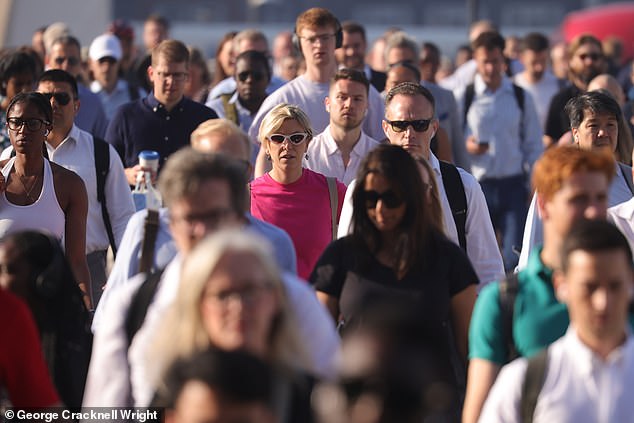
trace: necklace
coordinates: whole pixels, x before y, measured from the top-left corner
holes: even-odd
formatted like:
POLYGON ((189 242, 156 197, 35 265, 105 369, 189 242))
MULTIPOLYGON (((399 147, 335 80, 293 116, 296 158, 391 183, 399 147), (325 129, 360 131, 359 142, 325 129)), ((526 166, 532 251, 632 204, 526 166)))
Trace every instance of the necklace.
POLYGON ((27 187, 23 179, 27 176, 25 175, 20 175, 16 169, 16 173, 23 188, 26 195, 27 200, 34 204, 35 200, 31 195, 31 194, 34 188, 37 184, 39 179, 39 173, 37 174, 34 182, 33 183, 30 188, 27 188, 27 187))

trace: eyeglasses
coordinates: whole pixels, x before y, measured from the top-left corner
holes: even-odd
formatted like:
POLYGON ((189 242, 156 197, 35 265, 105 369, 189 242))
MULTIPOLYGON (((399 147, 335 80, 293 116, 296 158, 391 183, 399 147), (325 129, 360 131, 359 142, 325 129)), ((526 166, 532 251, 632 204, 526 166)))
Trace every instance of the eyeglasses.
POLYGON ((186 226, 190 229, 196 224, 203 224, 207 227, 211 228, 215 227, 229 216, 234 211, 227 208, 225 209, 220 209, 210 210, 206 212, 195 214, 190 214, 183 216, 170 216, 170 220, 175 224, 179 225, 186 226))
POLYGON ((249 75, 255 82, 258 82, 264 79, 264 73, 257 71, 243 71, 245 72, 241 72, 237 75, 239 82, 244 82, 248 79, 249 75))
POLYGON ((67 63, 71 66, 75 66, 79 64, 79 59, 75 57, 56 57, 54 60, 55 63, 60 66, 64 64, 64 62, 69 62, 67 63))
POLYGON ((25 119, 15 117, 7 118, 7 125, 9 129, 13 131, 17 131, 21 129, 25 124, 28 131, 32 132, 37 131, 41 129, 43 125, 50 125, 50 122, 46 121, 42 119, 35 118, 25 119))
POLYGON ((308 133, 294 133, 289 135, 279 134, 273 134, 267 137, 268 140, 274 143, 279 144, 283 143, 285 140, 295 145, 298 145, 305 141, 308 137, 308 133))
POLYGON ((324 34, 320 35, 317 35, 309 37, 301 37, 301 36, 298 38, 306 40, 309 44, 313 45, 317 43, 317 41, 320 41, 323 45, 323 43, 327 43, 328 41, 336 36, 336 34, 324 34))
POLYGON ((43 96, 47 98, 47 100, 51 101, 51 98, 54 98, 57 103, 63 106, 64 106, 68 105, 71 100, 71 96, 67 93, 63 92, 59 92, 55 93, 42 93, 43 96))
POLYGON ((366 208, 370 209, 375 208, 380 199, 385 207, 390 208, 396 208, 402 205, 404 201, 401 197, 396 194, 393 190, 388 190, 382 193, 377 192, 372 190, 368 191, 364 191, 366 208))
POLYGON ((186 72, 172 72, 174 73, 167 72, 163 72, 159 71, 155 73, 157 73, 158 77, 162 79, 166 79, 170 78, 174 81, 178 81, 179 82, 183 81, 188 78, 188 73, 186 72))
POLYGON ((398 133, 406 131, 410 125, 416 132, 422 132, 428 129, 432 119, 406 120, 396 121, 392 121, 385 119, 385 120, 391 127, 393 131, 398 133))
POLYGON ((603 57, 601 54, 597 53, 584 53, 577 56, 583 61, 585 61, 587 59, 591 59, 592 61, 596 61, 602 58, 603 57))
POLYGON ((238 300, 243 304, 251 305, 261 298, 261 294, 271 288, 271 286, 267 284, 253 284, 237 289, 229 289, 220 291, 216 293, 210 292, 205 293, 204 297, 213 300, 220 304, 221 306, 226 307, 234 300, 238 300))

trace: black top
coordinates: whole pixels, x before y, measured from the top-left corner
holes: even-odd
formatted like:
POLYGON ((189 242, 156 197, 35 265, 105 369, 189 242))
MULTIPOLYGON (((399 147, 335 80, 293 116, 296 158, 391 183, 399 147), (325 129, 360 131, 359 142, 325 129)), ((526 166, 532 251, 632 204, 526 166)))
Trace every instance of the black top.
POLYGON ((567 102, 572 98, 582 93, 582 91, 574 85, 569 85, 558 92, 551 100, 546 122, 545 134, 557 142, 563 134, 570 130, 570 122, 567 114, 565 113, 564 108, 567 102))

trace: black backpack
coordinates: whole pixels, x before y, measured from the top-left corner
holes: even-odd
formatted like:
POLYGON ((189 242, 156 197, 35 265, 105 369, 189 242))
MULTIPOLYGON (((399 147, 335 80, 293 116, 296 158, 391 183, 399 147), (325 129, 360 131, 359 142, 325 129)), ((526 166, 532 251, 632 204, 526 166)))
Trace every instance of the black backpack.
POLYGON ((439 161, 443 184, 452 213, 458 236, 459 245, 466 254, 467 249, 466 234, 466 221, 468 209, 465 189, 458 170, 456 166, 447 162, 439 161))

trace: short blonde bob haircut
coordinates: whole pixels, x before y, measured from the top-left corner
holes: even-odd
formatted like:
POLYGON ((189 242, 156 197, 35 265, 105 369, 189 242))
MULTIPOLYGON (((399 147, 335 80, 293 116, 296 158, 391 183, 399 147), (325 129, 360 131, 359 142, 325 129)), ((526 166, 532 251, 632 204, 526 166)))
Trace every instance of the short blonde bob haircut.
POLYGON ((260 126, 258 136, 258 140, 263 144, 267 138, 267 137, 275 133, 282 125, 287 120, 296 120, 299 124, 308 135, 307 141, 310 141, 313 137, 313 132, 310 120, 304 111, 297 106, 285 103, 281 103, 276 106, 267 113, 260 126))

